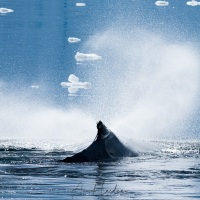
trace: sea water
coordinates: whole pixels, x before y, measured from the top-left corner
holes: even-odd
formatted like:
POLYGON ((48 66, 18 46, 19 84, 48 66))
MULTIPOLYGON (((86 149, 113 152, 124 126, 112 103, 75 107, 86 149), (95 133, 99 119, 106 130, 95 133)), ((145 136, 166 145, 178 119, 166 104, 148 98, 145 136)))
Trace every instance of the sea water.
POLYGON ((74 149, 74 145, 68 147, 64 141, 34 140, 0 140, 0 178, 1 182, 0 187, 0 197, 3 199, 153 199, 151 200, 160 199, 167 200, 176 199, 187 200, 200 198, 200 141, 152 141, 148 144, 153 144, 157 149, 150 152, 140 152, 139 157, 129 158, 123 158, 113 162, 77 163, 63 163, 58 161, 73 154, 69 149, 74 149))

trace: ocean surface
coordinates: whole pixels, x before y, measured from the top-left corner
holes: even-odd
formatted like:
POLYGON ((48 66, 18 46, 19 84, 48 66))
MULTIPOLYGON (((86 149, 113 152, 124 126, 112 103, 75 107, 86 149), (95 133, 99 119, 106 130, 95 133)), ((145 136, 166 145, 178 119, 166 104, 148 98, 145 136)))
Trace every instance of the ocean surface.
POLYGON ((69 164, 58 162, 61 159, 72 154, 70 149, 74 149, 76 145, 67 146, 64 141, 36 140, 0 140, 0 197, 3 199, 121 199, 143 199, 182 200, 200 199, 200 141, 152 141, 147 143, 152 144, 155 149, 151 151, 141 152, 139 156, 135 158, 124 158, 114 162, 101 162, 91 163, 69 164))

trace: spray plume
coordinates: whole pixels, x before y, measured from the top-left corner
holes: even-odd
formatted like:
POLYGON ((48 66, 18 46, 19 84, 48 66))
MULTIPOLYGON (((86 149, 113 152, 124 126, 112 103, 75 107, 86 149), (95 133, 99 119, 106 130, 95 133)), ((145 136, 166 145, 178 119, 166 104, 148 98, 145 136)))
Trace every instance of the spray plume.
POLYGON ((95 122, 100 119, 117 134, 121 134, 127 137, 140 138, 166 135, 183 128, 183 123, 194 110, 197 103, 198 95, 199 61, 197 55, 197 50, 190 45, 178 44, 174 44, 155 35, 142 31, 125 31, 112 29, 93 36, 89 40, 84 46, 83 51, 90 52, 88 51, 97 52, 103 58, 88 69, 91 81, 93 85, 91 90, 92 95, 83 106, 82 110, 73 109, 67 110, 63 110, 49 106, 31 102, 28 100, 20 99, 14 94, 8 93, 2 89, 5 84, 1 84, 0 103, 0 123, 1 137, 17 138, 21 137, 42 138, 59 138, 76 141, 80 141, 86 139, 94 138, 96 131, 95 122))
POLYGON ((103 61, 99 64, 97 64, 95 69, 91 71, 91 76, 95 77, 96 85, 94 92, 94 98, 91 98, 90 111, 92 105, 97 114, 109 121, 113 130, 124 135, 134 137, 165 136, 173 132, 184 131, 183 123, 196 107, 198 98, 199 60, 197 56, 197 50, 190 45, 179 44, 175 44, 160 37, 140 30, 126 31, 111 29, 95 36, 88 41, 85 47, 102 55, 103 61))

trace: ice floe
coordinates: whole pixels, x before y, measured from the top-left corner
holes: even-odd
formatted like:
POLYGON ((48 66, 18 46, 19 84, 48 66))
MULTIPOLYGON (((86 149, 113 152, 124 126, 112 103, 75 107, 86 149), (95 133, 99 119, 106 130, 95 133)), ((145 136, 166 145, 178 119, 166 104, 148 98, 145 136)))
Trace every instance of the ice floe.
POLYGON ((76 6, 81 7, 87 6, 86 5, 86 3, 76 3, 76 6))
POLYGON ((73 74, 71 74, 68 78, 68 82, 61 82, 60 86, 61 85, 64 88, 68 88, 69 96, 75 96, 75 95, 78 91, 80 89, 90 89, 91 87, 91 83, 89 82, 83 82, 79 81, 79 78, 73 74))
POLYGON ((155 4, 157 6, 168 6, 169 4, 169 2, 167 1, 156 1, 155 4))
POLYGON ((6 8, 0 8, 0 14, 5 14, 9 13, 14 12, 14 10, 6 8))
POLYGON ((39 89, 39 85, 31 85, 31 88, 34 89, 39 89))
POLYGON ((190 6, 199 6, 200 4, 200 2, 199 2, 195 0, 192 0, 185 3, 190 6))
POLYGON ((76 43, 81 41, 81 39, 74 37, 69 37, 68 40, 69 43, 76 43))
POLYGON ((102 57, 96 54, 86 54, 78 52, 77 52, 75 56, 75 59, 79 62, 88 61, 93 60, 91 61, 100 60, 102 59, 102 57))

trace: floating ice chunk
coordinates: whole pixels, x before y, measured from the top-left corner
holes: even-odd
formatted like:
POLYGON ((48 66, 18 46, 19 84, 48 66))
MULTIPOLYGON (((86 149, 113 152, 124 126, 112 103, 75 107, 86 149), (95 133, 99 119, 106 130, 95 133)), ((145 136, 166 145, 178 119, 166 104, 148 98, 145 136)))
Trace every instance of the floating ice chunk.
POLYGON ((68 96, 73 97, 79 96, 77 94, 69 93, 68 96))
POLYGON ((5 14, 9 13, 14 12, 14 10, 6 8, 0 8, 0 14, 5 14))
POLYGON ((75 56, 75 58, 78 62, 81 61, 79 62, 92 60, 95 61, 93 60, 98 60, 102 59, 102 57, 96 54, 86 54, 77 52, 75 56))
POLYGON ((200 2, 199 2, 195 0, 190 0, 192 1, 188 1, 186 4, 190 6, 196 6, 200 5, 200 2))
POLYGON ((69 94, 74 94, 78 92, 79 88, 68 87, 68 90, 69 94))
POLYGON ((75 94, 77 93, 79 89, 90 89, 91 87, 91 83, 87 82, 80 82, 78 77, 73 74, 72 74, 68 77, 68 81, 70 82, 61 82, 60 86, 61 85, 64 88, 68 88, 68 90, 69 94, 75 94))
POLYGON ((35 89, 39 89, 39 85, 31 85, 31 88, 35 89))
POLYGON ((156 1, 155 4, 157 6, 168 6, 169 4, 169 2, 167 1, 156 1))
POLYGON ((87 6, 86 5, 86 3, 76 3, 76 6, 81 7, 87 6))
POLYGON ((69 83, 70 82, 75 82, 73 83, 78 82, 79 82, 79 78, 73 74, 71 74, 68 78, 69 83))
POLYGON ((76 43, 81 41, 81 39, 74 37, 69 37, 68 40, 69 43, 76 43))

